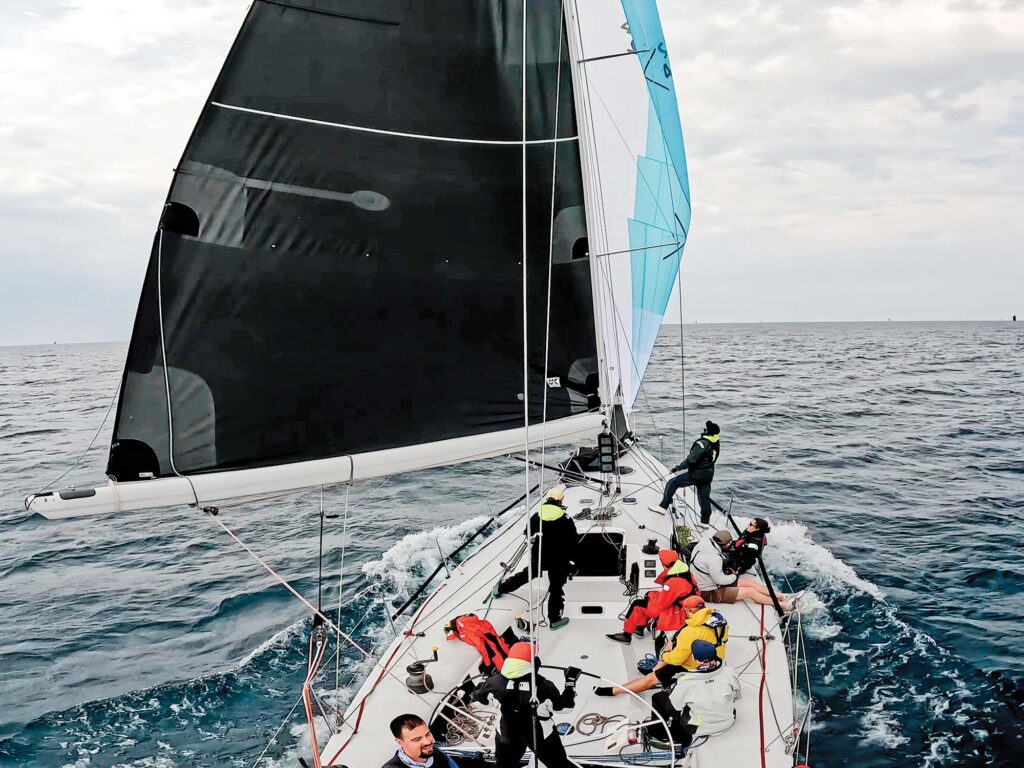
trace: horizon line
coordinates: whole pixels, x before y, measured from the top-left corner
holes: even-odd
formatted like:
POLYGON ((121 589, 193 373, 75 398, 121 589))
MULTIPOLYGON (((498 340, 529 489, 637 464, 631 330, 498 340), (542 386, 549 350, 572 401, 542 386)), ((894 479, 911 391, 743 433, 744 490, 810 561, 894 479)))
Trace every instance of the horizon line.
MULTIPOLYGON (((779 325, 805 325, 878 324, 965 323, 1001 323, 1014 324, 1016 315, 1011 318, 977 319, 952 319, 948 320, 932 319, 894 320, 890 319, 878 320, 792 320, 744 321, 726 321, 704 322, 696 320, 682 323, 687 327, 696 326, 779 325)), ((113 344, 128 344, 130 339, 115 340, 65 341, 8 343, 0 344, 0 348, 37 347, 113 344)), ((681 323, 664 321, 661 326, 680 327, 681 323)))

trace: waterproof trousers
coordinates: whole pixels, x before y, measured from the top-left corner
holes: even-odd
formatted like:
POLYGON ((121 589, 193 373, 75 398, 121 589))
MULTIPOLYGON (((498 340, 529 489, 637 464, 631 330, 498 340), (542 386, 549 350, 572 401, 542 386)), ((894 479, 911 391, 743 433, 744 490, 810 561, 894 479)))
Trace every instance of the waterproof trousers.
MULTIPOLYGON (((534 745, 527 741, 528 733, 521 733, 506 734, 499 732, 496 738, 496 768, 520 768, 520 762, 527 748, 534 745)), ((553 732, 550 736, 544 739, 539 727, 534 729, 534 735, 536 739, 536 746, 535 753, 540 763, 547 768, 577 768, 569 760, 557 732, 553 732)))
POLYGON ((623 626, 624 632, 631 634, 644 627, 653 619, 657 616, 656 612, 652 611, 648 603, 650 597, 650 593, 641 598, 632 602, 628 610, 623 626))
POLYGON ((711 481, 699 482, 691 477, 688 470, 671 478, 666 485, 660 506, 664 509, 668 509, 677 491, 687 486, 695 486, 702 523, 706 525, 710 522, 712 510, 710 493, 711 481))
MULTIPOLYGON (((694 738, 686 727, 680 723, 680 713, 676 711, 669 700, 671 690, 663 690, 653 695, 651 703, 653 709, 668 723, 673 741, 677 749, 688 747, 694 738)), ((660 721, 648 727, 648 735, 659 740, 667 740, 664 727, 660 721)))
MULTIPOLYGON (((564 588, 568 578, 568 570, 554 569, 548 569, 549 589, 547 607, 547 615, 550 623, 561 618, 564 607, 564 588)), ((502 581, 498 586, 499 593, 504 594, 514 591, 526 584, 529 579, 529 570, 524 568, 519 572, 502 581)), ((535 567, 534 574, 541 575, 535 567)))

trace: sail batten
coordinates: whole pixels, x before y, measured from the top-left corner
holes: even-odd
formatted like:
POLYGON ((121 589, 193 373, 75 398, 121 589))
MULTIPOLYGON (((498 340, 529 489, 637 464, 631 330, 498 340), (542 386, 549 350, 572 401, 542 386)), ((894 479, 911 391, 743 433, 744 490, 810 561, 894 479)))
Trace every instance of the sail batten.
POLYGON ((289 120, 311 124, 384 135, 433 141, 474 144, 493 145, 507 145, 520 146, 524 145, 549 144, 578 140, 578 136, 569 136, 546 139, 508 140, 487 139, 429 135, 380 129, 370 127, 319 120, 311 118, 225 104, 217 102, 211 102, 211 106, 246 113, 289 120))

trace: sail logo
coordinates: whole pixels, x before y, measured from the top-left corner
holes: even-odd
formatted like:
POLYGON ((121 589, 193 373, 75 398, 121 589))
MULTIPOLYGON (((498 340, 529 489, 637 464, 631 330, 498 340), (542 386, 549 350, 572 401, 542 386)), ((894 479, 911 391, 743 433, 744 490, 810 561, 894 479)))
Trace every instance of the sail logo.
POLYGON ((546 383, 549 388, 559 388, 563 385, 561 385, 560 377, 550 377, 546 379, 546 383))

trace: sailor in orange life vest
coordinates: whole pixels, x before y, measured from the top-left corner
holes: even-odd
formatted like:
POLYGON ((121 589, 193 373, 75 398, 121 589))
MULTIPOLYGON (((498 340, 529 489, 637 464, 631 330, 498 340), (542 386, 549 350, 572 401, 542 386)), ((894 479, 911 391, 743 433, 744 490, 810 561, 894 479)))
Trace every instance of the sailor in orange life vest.
POLYGON ((652 621, 656 621, 656 629, 663 632, 679 630, 685 622, 686 616, 681 604, 685 598, 696 593, 697 588, 686 562, 674 550, 666 549, 659 552, 659 558, 665 570, 654 580, 663 589, 648 591, 643 598, 633 601, 628 609, 624 624, 624 631, 606 635, 609 639, 628 644, 634 634, 642 638, 645 627, 652 621))
POLYGON ((724 661, 728 636, 728 625, 723 616, 707 606, 699 596, 694 595, 685 599, 682 604, 687 617, 685 625, 668 644, 654 670, 643 677, 632 680, 617 687, 597 687, 593 690, 597 696, 609 696, 623 694, 628 690, 637 693, 648 690, 660 683, 664 687, 672 686, 675 676, 683 672, 695 670, 701 663, 692 656, 692 645, 695 640, 705 640, 713 645, 719 657, 724 661))
MULTIPOLYGON (((495 739, 495 768, 519 768, 521 759, 528 746, 546 768, 574 768, 575 764, 568 759, 555 725, 554 711, 575 707, 575 685, 581 671, 574 667, 567 667, 564 673, 566 684, 561 694, 551 681, 535 671, 540 665, 533 645, 527 641, 513 644, 500 672, 491 677, 472 693, 473 700, 484 703, 498 704, 501 715, 495 739), (536 707, 531 701, 533 694, 531 676, 536 680, 536 707)), ((472 689, 473 683, 467 680, 463 688, 466 692, 472 689)))
MULTIPOLYGON (((564 587, 570 575, 576 572, 575 557, 579 540, 574 521, 566 513, 563 488, 555 487, 548 492, 545 501, 529 520, 529 535, 531 542, 532 575, 536 578, 543 572, 547 572, 549 581, 547 609, 550 630, 557 630, 569 623, 569 618, 561 616, 564 606, 564 587)), ((527 567, 493 587, 492 596, 498 598, 523 586, 530 579, 527 567)))

